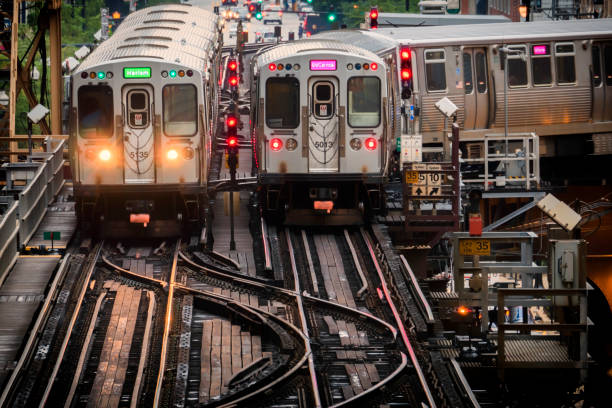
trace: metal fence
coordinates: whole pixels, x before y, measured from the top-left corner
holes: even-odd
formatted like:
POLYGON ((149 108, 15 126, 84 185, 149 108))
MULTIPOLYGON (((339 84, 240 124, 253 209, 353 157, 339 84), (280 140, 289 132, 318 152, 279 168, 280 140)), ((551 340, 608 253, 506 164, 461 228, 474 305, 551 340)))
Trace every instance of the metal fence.
POLYGON ((18 253, 17 251, 18 247, 17 237, 18 229, 18 220, 17 216, 18 202, 13 202, 9 205, 9 209, 5 212, 0 220, 0 286, 6 277, 7 273, 13 265, 17 259, 18 253))

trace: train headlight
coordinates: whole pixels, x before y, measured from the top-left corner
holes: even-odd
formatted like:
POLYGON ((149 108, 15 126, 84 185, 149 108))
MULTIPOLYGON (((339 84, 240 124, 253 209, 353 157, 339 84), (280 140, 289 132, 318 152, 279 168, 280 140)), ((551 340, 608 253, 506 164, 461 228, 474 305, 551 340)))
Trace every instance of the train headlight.
POLYGON ((283 143, 281 139, 277 138, 273 138, 270 142, 270 148, 274 151, 278 151, 282 149, 283 143))
POLYGON ((112 155, 111 154, 110 150, 106 149, 104 149, 100 151, 98 155, 98 158, 103 161, 108 161, 110 160, 112 155))
POLYGON ((288 138, 286 142, 286 149, 290 151, 294 151, 297 147, 297 142, 295 139, 291 138, 288 138))
POLYGON ((365 141, 365 147, 369 150, 375 150, 377 147, 377 140, 374 138, 367 138, 365 141))
POLYGON ((360 150, 362 146, 362 144, 361 140, 357 138, 354 138, 350 140, 350 147, 354 150, 360 150))
POLYGON ((189 160, 193 159, 194 155, 194 149, 190 147, 185 147, 183 150, 183 157, 185 160, 189 160))
POLYGON ((172 149, 167 151, 167 155, 166 155, 169 160, 176 160, 178 157, 178 153, 176 150, 172 149))

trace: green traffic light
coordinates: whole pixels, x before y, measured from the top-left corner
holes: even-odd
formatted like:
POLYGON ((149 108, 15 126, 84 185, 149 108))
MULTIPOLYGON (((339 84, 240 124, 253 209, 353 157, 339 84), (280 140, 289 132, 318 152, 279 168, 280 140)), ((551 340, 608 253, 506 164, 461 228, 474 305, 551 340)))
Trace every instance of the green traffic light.
POLYGON ((332 13, 331 12, 328 16, 328 21, 330 22, 334 22, 336 19, 336 15, 332 13))
POLYGON ((311 4, 313 0, 307 0, 307 3, 311 4))
POLYGON ((257 12, 255 15, 255 17, 257 20, 261 20, 263 16, 261 12, 257 12))

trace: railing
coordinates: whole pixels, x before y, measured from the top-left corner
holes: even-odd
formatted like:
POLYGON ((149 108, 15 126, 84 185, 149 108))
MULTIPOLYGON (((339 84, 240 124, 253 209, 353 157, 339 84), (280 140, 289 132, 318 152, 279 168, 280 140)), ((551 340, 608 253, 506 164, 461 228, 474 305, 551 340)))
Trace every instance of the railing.
MULTIPOLYGON (((35 153, 29 157, 33 162, 41 161, 32 179, 28 181, 27 185, 23 191, 19 192, 18 210, 19 218, 19 246, 24 246, 30 239, 45 215, 48 206, 64 184, 63 173, 62 171, 64 163, 63 152, 65 144, 65 140, 60 140, 46 139, 47 152, 35 153)), ((5 167, 8 173, 7 178, 11 177, 10 173, 11 167, 5 167)))
POLYGON ((17 217, 18 202, 12 202, 0 221, 0 285, 2 284, 8 272, 16 260, 18 255, 17 250, 18 246, 17 241, 18 224, 17 217))

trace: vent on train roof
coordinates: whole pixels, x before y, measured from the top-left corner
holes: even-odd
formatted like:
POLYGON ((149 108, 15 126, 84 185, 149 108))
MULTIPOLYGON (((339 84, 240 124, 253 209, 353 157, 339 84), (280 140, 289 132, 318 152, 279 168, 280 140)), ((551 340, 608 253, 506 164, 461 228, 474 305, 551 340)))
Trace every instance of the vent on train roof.
POLYGON ((165 10, 157 10, 151 11, 147 13, 149 15, 167 13, 186 14, 188 14, 188 12, 183 10, 163 9, 165 10))
POLYGON ((125 41, 145 40, 157 40, 168 41, 172 41, 172 37, 156 36, 137 36, 133 37, 130 37, 125 39, 125 41))
POLYGON ((130 48, 141 47, 158 48, 167 49, 170 47, 166 45, 152 44, 139 44, 137 45, 123 45, 116 48, 119 49, 123 49, 130 48))
POLYGON ((156 19, 152 20, 148 20, 142 22, 145 24, 160 23, 170 23, 185 24, 185 22, 181 20, 171 19, 156 19))
POLYGON ((113 60, 117 60, 129 58, 139 58, 143 59, 145 58, 158 59, 163 60, 164 58, 159 56, 151 55, 143 55, 137 54, 139 55, 133 54, 135 55, 127 55, 117 56, 110 59, 113 60))
POLYGON ((146 27, 141 27, 135 28, 134 32, 135 31, 150 30, 157 29, 163 29, 175 31, 179 31, 180 29, 176 27, 162 26, 148 26, 146 27))

